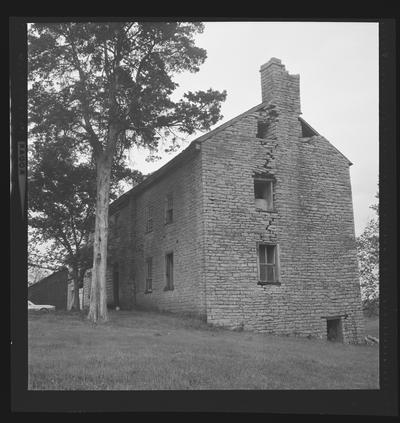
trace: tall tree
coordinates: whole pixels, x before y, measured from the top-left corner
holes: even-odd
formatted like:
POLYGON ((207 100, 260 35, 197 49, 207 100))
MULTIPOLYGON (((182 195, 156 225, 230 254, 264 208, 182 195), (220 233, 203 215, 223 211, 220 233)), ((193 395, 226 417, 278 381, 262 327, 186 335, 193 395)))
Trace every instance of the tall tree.
POLYGON ((180 101, 174 101, 171 97, 178 84, 173 81, 173 75, 182 71, 197 72, 206 58, 206 51, 195 46, 194 36, 203 31, 203 23, 167 22, 114 22, 110 23, 81 23, 35 24, 31 26, 28 36, 29 44, 29 75, 31 87, 29 91, 29 108, 32 130, 36 135, 53 130, 73 133, 71 146, 83 150, 90 148, 96 168, 96 208, 93 254, 93 268, 90 298, 89 319, 93 321, 108 319, 106 296, 106 274, 110 177, 113 160, 118 152, 128 149, 133 145, 144 146, 154 151, 162 139, 169 139, 173 144, 180 134, 191 134, 198 130, 208 130, 221 118, 220 103, 226 99, 226 93, 212 90, 185 93, 180 101))
MULTIPOLYGON (((91 251, 89 238, 94 226, 95 207, 96 197, 95 167, 91 161, 85 161, 84 155, 76 153, 69 145, 64 136, 60 135, 54 138, 45 137, 41 139, 32 140, 29 150, 29 202, 28 206, 29 226, 29 266, 44 269, 54 269, 67 265, 72 269, 74 285, 74 297, 73 308, 79 311, 79 289, 82 284, 85 271, 93 265, 89 255, 91 251), (45 248, 40 252, 36 245, 40 245, 45 248)), ((115 159, 112 174, 112 197, 116 198, 118 190, 118 181, 128 179, 131 183, 141 179, 141 174, 137 172, 131 172, 120 165, 120 161, 115 159)))
POLYGON ((379 305, 379 202, 378 204, 379 197, 378 192, 375 196, 377 202, 369 207, 375 212, 375 216, 369 220, 362 234, 357 239, 357 246, 361 283, 361 290, 364 310, 371 314, 375 314, 377 312, 379 305))

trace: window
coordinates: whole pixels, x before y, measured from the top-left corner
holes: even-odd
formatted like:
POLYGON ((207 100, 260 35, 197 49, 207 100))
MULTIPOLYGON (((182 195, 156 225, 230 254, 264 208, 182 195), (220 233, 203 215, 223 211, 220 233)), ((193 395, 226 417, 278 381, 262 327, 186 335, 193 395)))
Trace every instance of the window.
POLYGON ((318 133, 306 122, 303 119, 299 119, 300 123, 301 123, 302 137, 305 138, 313 137, 314 136, 318 136, 318 133))
POLYGON ((274 181, 271 179, 254 179, 254 185, 255 203, 257 208, 265 210, 273 210, 273 193, 274 181))
POLYGON ((257 132, 256 137, 259 138, 266 139, 267 137, 267 133, 269 125, 268 122, 258 121, 257 124, 257 132))
POLYGON ((259 276, 259 284, 279 283, 279 270, 278 249, 278 245, 266 244, 259 244, 258 247, 259 276))
POLYGON ((116 236, 119 236, 120 234, 120 229, 119 212, 115 213, 114 222, 114 232, 116 236))
POLYGON ((173 222, 173 196, 174 195, 170 194, 166 196, 166 208, 165 223, 168 224, 173 222))
POLYGON ((164 290, 172 290, 174 289, 173 280, 173 253, 169 253, 165 255, 166 271, 166 286, 164 290))
POLYGON ((150 204, 147 208, 147 212, 146 228, 146 232, 150 232, 153 231, 153 208, 150 204))
POLYGON ((146 280, 145 293, 151 293, 152 291, 152 278, 153 268, 152 257, 148 257, 146 261, 146 280))
POLYGON ((342 322, 341 318, 328 318, 327 321, 327 340, 335 342, 343 342, 343 337, 342 322))

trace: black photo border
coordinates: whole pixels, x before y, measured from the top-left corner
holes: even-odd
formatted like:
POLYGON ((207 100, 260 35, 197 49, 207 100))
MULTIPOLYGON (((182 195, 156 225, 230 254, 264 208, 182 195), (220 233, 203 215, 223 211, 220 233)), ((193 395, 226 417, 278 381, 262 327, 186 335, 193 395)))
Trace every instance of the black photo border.
MULTIPOLYGON (((296 414, 398 416, 398 368, 397 235, 398 180, 397 176, 397 103, 396 20, 391 18, 370 18, 366 19, 350 18, 316 18, 271 19, 239 18, 181 17, 180 20, 222 21, 226 20, 247 21, 304 21, 379 22, 380 122, 380 162, 379 166, 380 206, 380 360, 380 390, 323 390, 303 391, 293 390, 281 391, 215 390, 199 391, 28 391, 27 386, 28 374, 27 351, 27 184, 27 44, 26 23, 31 22, 47 21, 124 20, 128 18, 70 17, 29 17, 15 16, 9 18, 9 78, 11 150, 10 235, 10 263, 11 267, 10 296, 11 412, 65 412, 69 411, 106 412, 156 412, 160 413, 193 412, 296 414)), ((146 17, 146 20, 165 20, 170 18, 146 17)))

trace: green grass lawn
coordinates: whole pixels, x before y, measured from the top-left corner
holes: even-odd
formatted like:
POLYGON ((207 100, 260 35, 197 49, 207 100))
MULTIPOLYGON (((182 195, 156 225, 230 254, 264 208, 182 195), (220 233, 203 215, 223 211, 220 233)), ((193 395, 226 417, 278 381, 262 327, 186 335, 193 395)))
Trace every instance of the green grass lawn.
POLYGON ((193 318, 139 311, 125 312, 110 312, 111 321, 100 325, 91 325, 82 314, 57 313, 29 315, 29 390, 133 390, 172 389, 176 390, 199 389, 378 389, 378 345, 347 345, 318 340, 276 336, 246 332, 237 332, 211 327, 193 318))

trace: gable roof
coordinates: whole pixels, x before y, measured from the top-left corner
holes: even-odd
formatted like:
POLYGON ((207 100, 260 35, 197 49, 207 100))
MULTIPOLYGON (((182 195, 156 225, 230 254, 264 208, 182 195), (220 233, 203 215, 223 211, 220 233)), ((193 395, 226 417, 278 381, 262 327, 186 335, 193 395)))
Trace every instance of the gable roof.
POLYGON ((322 136, 302 118, 299 115, 299 118, 298 118, 301 124, 303 132, 303 137, 304 135, 305 137, 304 132, 306 132, 310 134, 309 136, 322 136))
POLYGON ((304 127, 311 133, 313 133, 317 136, 324 138, 335 150, 347 160, 350 166, 354 164, 328 140, 320 134, 307 122, 303 119, 304 118, 299 117, 299 120, 304 127))
POLYGON ((131 195, 135 195, 167 173, 178 165, 194 151, 199 150, 200 144, 233 124, 248 114, 259 110, 267 105, 269 103, 262 103, 231 119, 223 124, 203 135, 197 138, 190 143, 188 147, 181 152, 160 168, 147 177, 144 181, 124 193, 110 204, 110 214, 119 209, 125 204, 131 195))
POLYGON ((199 146, 195 140, 190 143, 188 147, 160 168, 151 174, 145 179, 143 181, 126 192, 119 197, 110 204, 110 213, 116 211, 122 207, 126 203, 128 199, 131 195, 137 195, 150 185, 186 159, 190 156, 192 152, 199 150, 199 146))
POLYGON ((239 115, 233 118, 209 132, 201 136, 192 142, 199 142, 201 143, 225 129, 238 121, 242 118, 249 114, 257 111, 265 107, 270 103, 268 102, 263 102, 265 103, 260 103, 260 104, 251 108, 239 115))
MULTIPOLYGON (((199 151, 201 143, 202 143, 235 123, 247 115, 255 112, 269 105, 269 102, 263 102, 255 106, 240 114, 214 129, 192 141, 189 146, 156 171, 150 174, 146 179, 123 194, 110 204, 110 214, 121 208, 128 200, 131 195, 135 195, 143 191, 147 187, 164 175, 173 169, 185 159, 194 151, 199 151)), ((306 122, 303 118, 299 117, 301 124, 306 126, 310 131, 315 133, 315 135, 322 137, 319 133, 306 122)), ((347 160, 350 166, 352 162, 327 140, 331 146, 347 160)))

